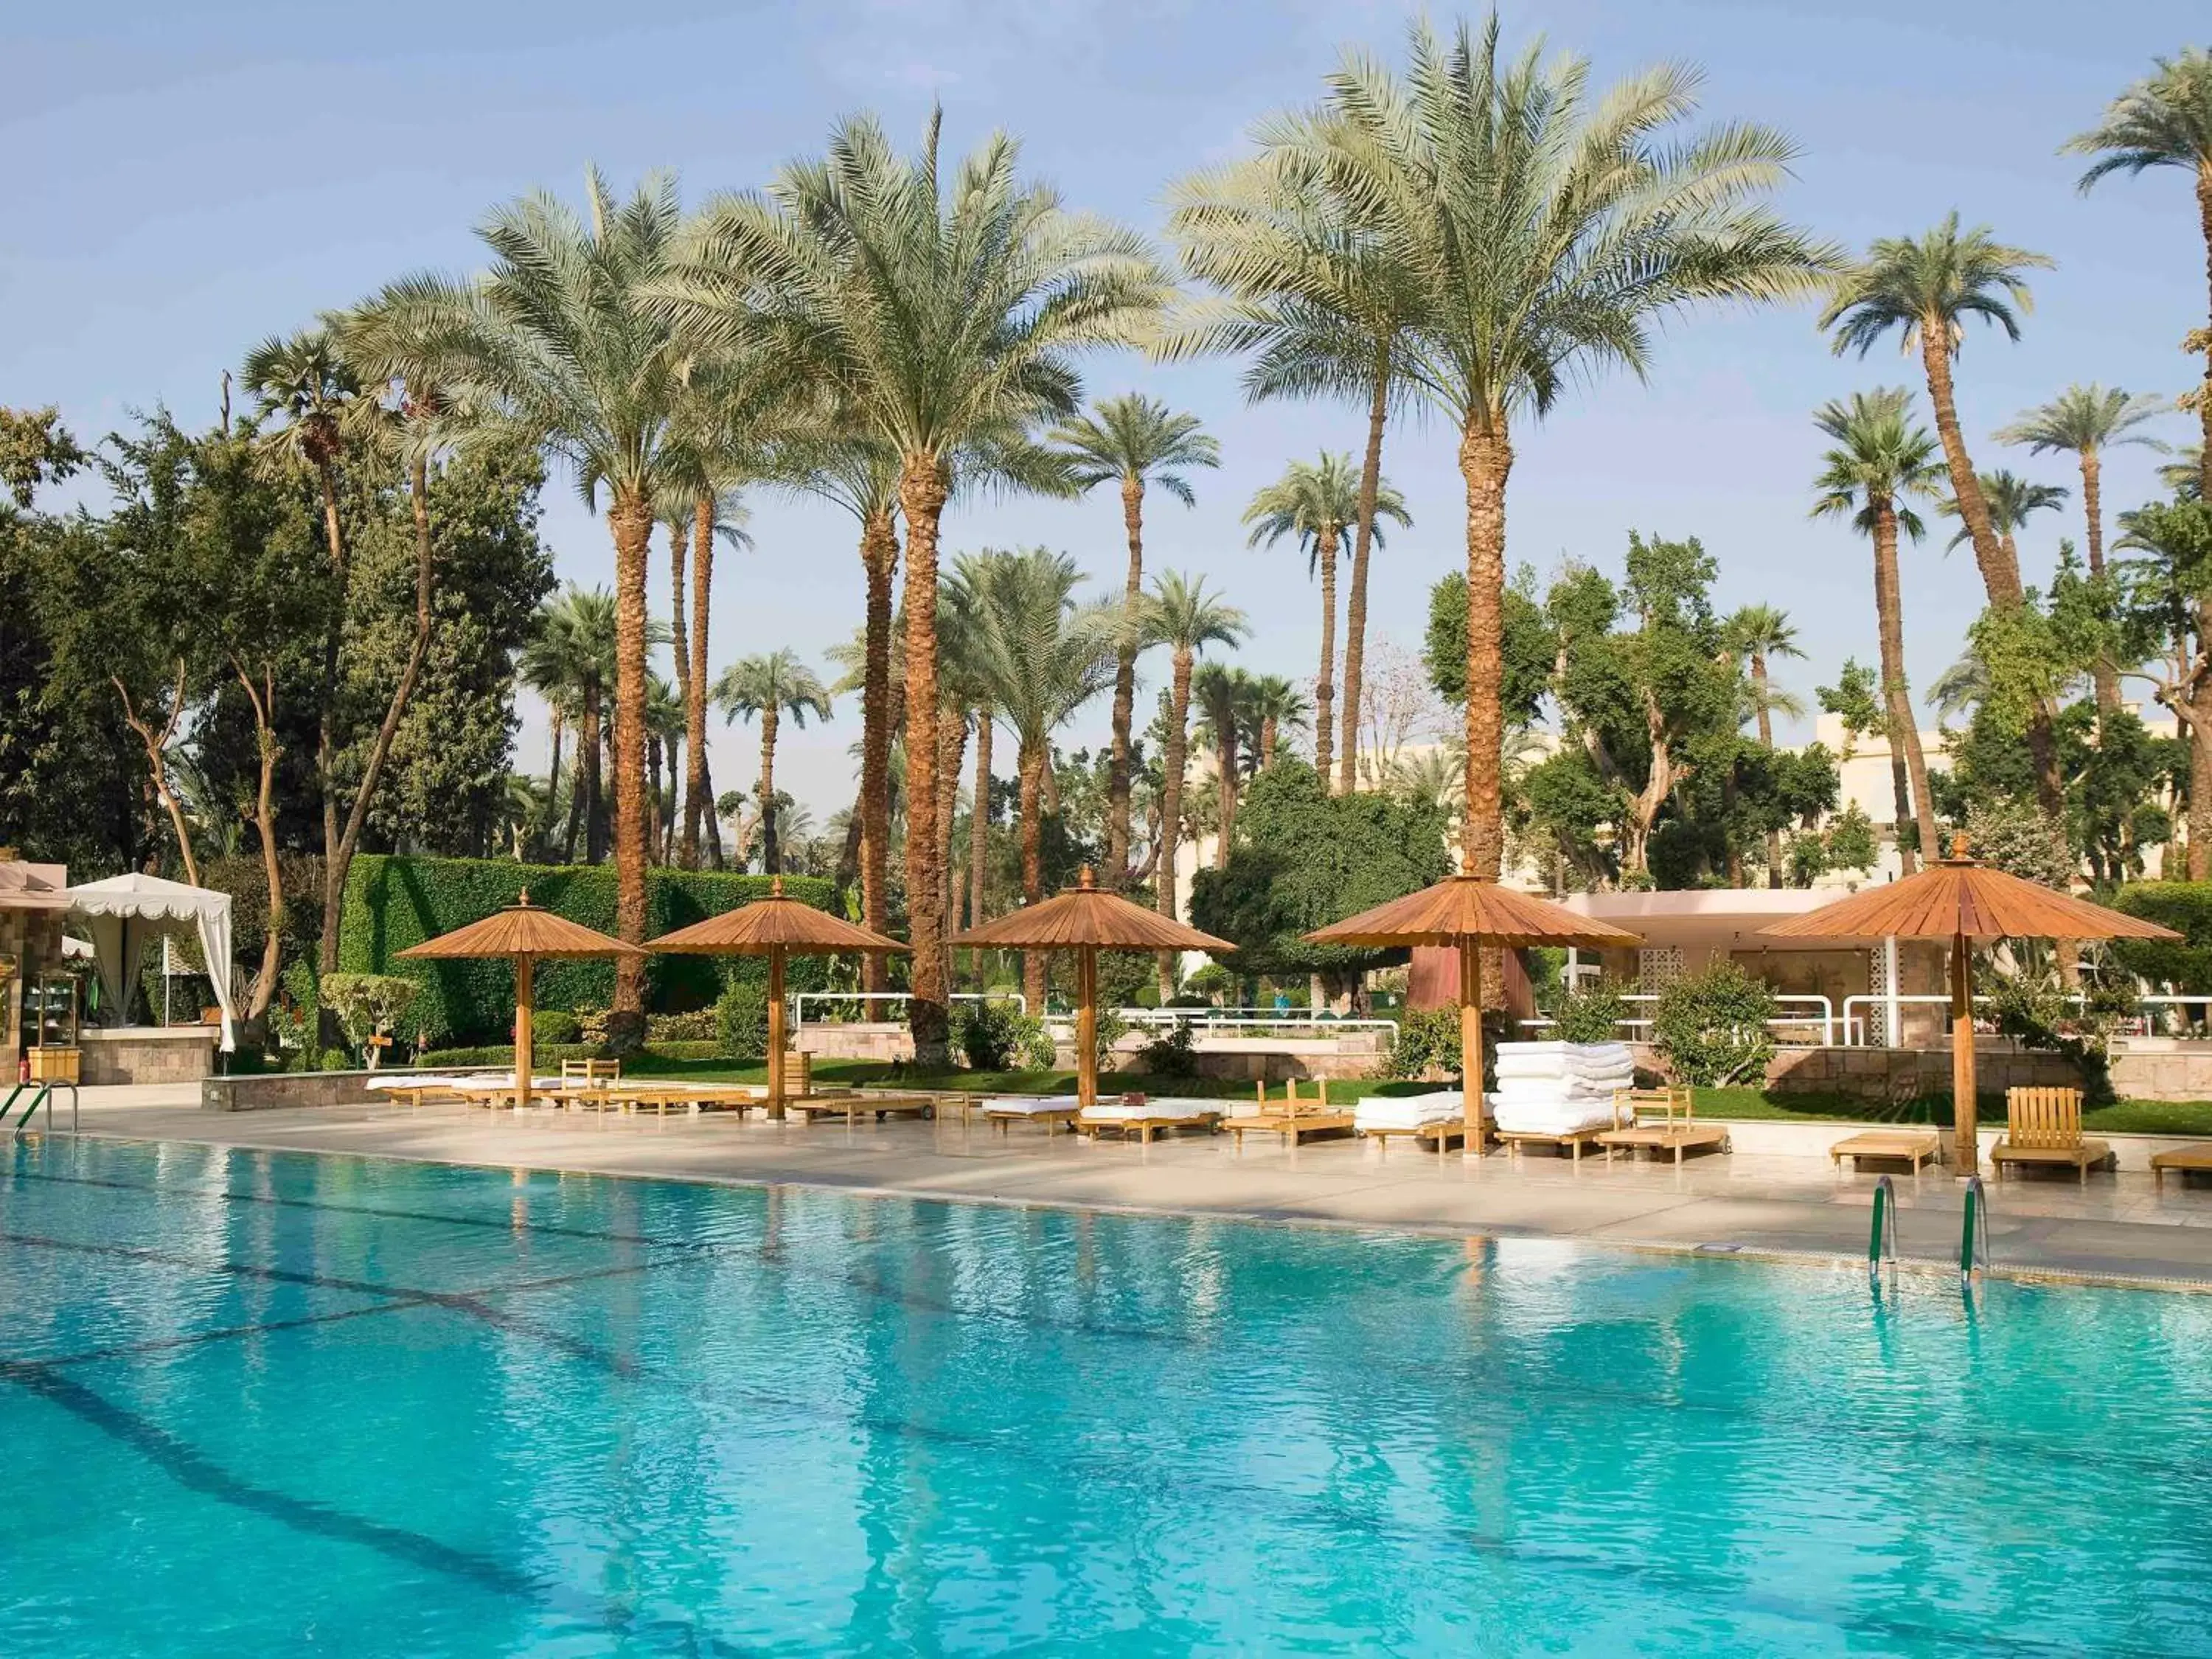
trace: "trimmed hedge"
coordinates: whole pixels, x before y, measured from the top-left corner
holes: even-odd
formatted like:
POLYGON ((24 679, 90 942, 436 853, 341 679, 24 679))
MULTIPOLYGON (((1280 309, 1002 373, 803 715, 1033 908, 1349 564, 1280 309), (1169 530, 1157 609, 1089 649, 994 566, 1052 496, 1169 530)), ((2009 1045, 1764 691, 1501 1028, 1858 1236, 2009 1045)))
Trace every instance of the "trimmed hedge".
POLYGON ((2184 936, 2180 941, 2117 940, 2110 946, 2113 958, 2124 970, 2155 982, 2172 981, 2182 993, 2195 994, 2212 990, 2212 882, 2136 882, 2120 887, 2108 901, 2114 909, 2170 927, 2184 936))
MULTIPOLYGON (((397 952, 512 905, 526 888, 533 902, 601 933, 615 933, 617 879, 613 866, 548 866, 496 860, 458 860, 361 854, 352 862, 343 902, 339 961, 343 971, 405 975, 424 986, 409 1013, 407 1040, 418 1030, 459 1043, 511 1041, 514 1008, 513 966, 504 960, 399 961, 397 952)), ((769 877, 655 867, 647 873, 647 929, 648 939, 768 896, 769 877)), ((648 957, 647 1007, 653 1012, 677 1012, 712 1006, 729 982, 767 980, 765 962, 756 957, 648 957)), ((541 1011, 605 1007, 612 1000, 616 969, 611 962, 547 960, 537 965, 534 1002, 541 1011)), ((835 884, 825 878, 785 876, 785 895, 827 910, 835 908, 835 884)), ((825 958, 793 957, 786 975, 793 992, 819 988, 829 971, 825 958)))
MULTIPOLYGON (((421 1055, 413 1069, 433 1073, 441 1070, 514 1066, 514 1048, 511 1044, 434 1049, 421 1055)), ((720 1045, 708 1042, 655 1043, 631 1060, 635 1061, 702 1060, 722 1058, 720 1045)), ((607 1058, 605 1048, 586 1043, 543 1044, 533 1041, 533 1063, 541 1075, 556 1067, 564 1060, 607 1058)))

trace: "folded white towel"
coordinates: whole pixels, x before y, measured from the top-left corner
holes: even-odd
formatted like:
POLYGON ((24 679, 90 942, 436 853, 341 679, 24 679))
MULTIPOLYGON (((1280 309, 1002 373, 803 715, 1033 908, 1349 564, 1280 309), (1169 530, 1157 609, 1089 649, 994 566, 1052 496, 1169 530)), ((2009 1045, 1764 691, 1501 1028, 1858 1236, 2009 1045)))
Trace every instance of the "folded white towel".
POLYGON ((1500 1130, 1510 1133, 1544 1135, 1567 1134, 1586 1128, 1609 1127, 1615 1120, 1610 1103, 1562 1101, 1547 1103, 1502 1099, 1493 1095, 1492 1101, 1494 1121, 1500 1130))
POLYGON ((1437 1121, 1457 1120, 1465 1109, 1460 1091, 1438 1091, 1412 1097, 1376 1097, 1358 1101, 1354 1109, 1355 1127, 1366 1129, 1382 1128, 1413 1128, 1437 1121))
POLYGON ((1079 1097, 1073 1095, 1047 1097, 988 1097, 980 1103, 984 1111, 1023 1115, 1048 1112, 1060 1112, 1075 1109, 1079 1103, 1079 1097))
POLYGON ((1194 1121, 1221 1115, 1219 1102, 1192 1098, 1154 1098, 1138 1105, 1110 1101, 1098 1103, 1082 1114, 1084 1120, 1103 1122, 1156 1121, 1194 1121))

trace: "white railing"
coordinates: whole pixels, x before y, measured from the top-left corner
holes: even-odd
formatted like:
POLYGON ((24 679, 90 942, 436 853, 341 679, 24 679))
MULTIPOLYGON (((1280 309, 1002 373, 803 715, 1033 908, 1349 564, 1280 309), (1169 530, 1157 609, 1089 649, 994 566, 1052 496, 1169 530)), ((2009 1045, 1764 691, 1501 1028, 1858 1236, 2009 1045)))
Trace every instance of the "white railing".
MULTIPOLYGON (((840 993, 816 992, 794 994, 792 997, 793 1028, 807 1024, 806 1006, 810 1003, 854 1003, 885 1002, 902 1007, 912 1000, 910 993, 840 993)), ((951 994, 949 1001, 1012 1001, 1024 1015, 1028 1012, 1025 996, 1012 992, 994 992, 983 994, 951 994)))
MULTIPOLYGON (((1893 1046, 1870 1040, 1869 1032, 1878 1030, 1884 1032, 1897 1030, 1897 1016, 1892 1010, 1907 1005, 1938 1005, 1948 1010, 1952 1000, 1948 995, 1932 994, 1871 994, 1846 997, 1840 1022, 1845 1046, 1893 1046), (1883 1011, 1878 1027, 1864 1016, 1853 1012, 1855 1006, 1883 1011)), ((2139 1008, 2174 1007, 2185 1011, 2192 1006, 2200 1009, 2206 1018, 2212 1018, 2212 994, 2144 994, 2135 999, 2139 1008)), ((2063 999, 2085 1012, 2088 999, 2084 992, 2065 994, 2063 999)), ((1978 994, 1972 1000, 1978 1005, 1987 1004, 1991 999, 1978 994)), ((2141 1020, 2146 1030, 2131 1035, 2148 1035, 2149 1019, 2141 1020)))
MULTIPOLYGON (((1787 1046, 1834 1046, 1844 1021, 1838 1018, 1832 1000, 1824 995, 1809 994, 1776 994, 1774 1000, 1778 1004, 1806 1005, 1817 1009, 1817 1013, 1778 1016, 1765 1022, 1775 1031, 1817 1028, 1820 1035, 1817 1042, 1796 1042, 1787 1046)), ((1650 1018, 1624 1018, 1616 1023, 1616 1029, 1625 1030, 1632 1042, 1655 1024, 1650 1018)), ((1626 1003, 1656 1005, 1662 1000, 1659 994, 1637 993, 1623 994, 1621 1000, 1626 1003)), ((1523 1030, 1549 1030, 1555 1023, 1547 1017, 1519 1021, 1523 1030)))
POLYGON ((1271 1035, 1302 1030, 1327 1034, 1358 1030, 1384 1030, 1395 1041, 1400 1029, 1398 1022, 1383 1018, 1315 1015, 1304 1010, 1262 1007, 1126 1007, 1115 1011, 1133 1028, 1172 1030, 1178 1023, 1188 1020, 1196 1036, 1271 1035))

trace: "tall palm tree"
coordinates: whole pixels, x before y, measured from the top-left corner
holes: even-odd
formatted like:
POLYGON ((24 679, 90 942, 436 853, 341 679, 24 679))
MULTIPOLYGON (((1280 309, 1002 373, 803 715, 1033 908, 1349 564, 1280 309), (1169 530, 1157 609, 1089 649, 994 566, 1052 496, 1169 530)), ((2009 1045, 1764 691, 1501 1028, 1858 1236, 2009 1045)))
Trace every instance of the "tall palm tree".
MULTIPOLYGON (((647 563, 656 502, 672 485, 697 478, 702 466, 678 418, 691 356, 647 303, 651 289, 668 272, 683 221, 673 178, 654 173, 619 201, 596 168, 586 174, 586 217, 547 194, 534 194, 496 210, 477 231, 493 254, 492 268, 465 287, 420 277, 413 285, 428 326, 443 331, 440 381, 465 392, 482 427, 519 434, 568 465, 588 507, 604 500, 615 554, 616 662, 615 687, 617 932, 627 942, 642 944, 646 926, 645 716, 647 643, 647 563)), ((642 1037, 642 957, 624 959, 617 968, 613 1035, 623 1044, 642 1037)))
POLYGON ((1645 71, 1594 98, 1583 60, 1542 60, 1540 46, 1504 63, 1494 14, 1478 36, 1462 24, 1447 44, 1424 23, 1413 26, 1404 79, 1364 57, 1351 56, 1332 77, 1325 115, 1297 145, 1297 160, 1368 214, 1364 227, 1417 295, 1419 319, 1403 373, 1455 421, 1468 510, 1468 635, 1466 859, 1469 870, 1496 877, 1504 853, 1500 773, 1506 490, 1516 422, 1544 416, 1569 381, 1615 366, 1645 371, 1654 323, 1703 301, 1771 301, 1812 292, 1835 258, 1778 220, 1760 199, 1782 182, 1795 149, 1776 131, 1741 122, 1686 137, 1677 131, 1695 111, 1696 72, 1674 65, 1645 71))
POLYGON ((563 846, 563 861, 574 863, 579 821, 584 828, 586 862, 597 863, 605 856, 601 764, 603 714, 616 672, 617 605, 607 589, 585 590, 572 581, 561 594, 540 608, 537 632, 520 654, 518 669, 523 683, 539 693, 557 714, 573 714, 577 722, 576 769, 580 785, 572 787, 570 816, 563 846))
MULTIPOLYGON (((1073 416, 1082 391, 1071 356, 1083 347, 1127 343, 1164 301, 1168 282, 1139 236, 1063 210, 1054 191, 1019 178, 1018 145, 1004 133, 988 139, 945 181, 939 161, 939 116, 933 114, 919 155, 901 158, 872 118, 840 125, 823 160, 787 167, 763 195, 720 198, 702 215, 681 269, 664 289, 664 307, 689 336, 714 345, 750 344, 832 393, 851 424, 899 457, 900 504, 907 531, 905 597, 908 799, 919 804, 938 798, 937 623, 939 526, 960 450, 986 434, 1015 433, 1073 416)), ((939 899, 945 854, 926 811, 910 814, 905 856, 914 964, 910 1016, 919 1061, 939 1064, 945 1055, 947 987, 941 966, 945 921, 939 899)))
POLYGON ((1311 719, 1311 707, 1306 696, 1288 679, 1281 676, 1267 675, 1255 678, 1252 683, 1249 712, 1258 722, 1259 764, 1263 769, 1273 765, 1283 728, 1304 728, 1311 719))
MULTIPOLYGON (((1188 729, 1195 659, 1210 646, 1236 647, 1249 632, 1244 613, 1207 591, 1205 580, 1170 570, 1156 578, 1143 615, 1147 639, 1170 648, 1171 663, 1155 887, 1157 909, 1171 919, 1177 918, 1177 855, 1182 828, 1182 800, 1188 763, 1188 729)), ((1161 960, 1163 1000, 1173 994, 1172 956, 1161 960)))
MULTIPOLYGON (((1835 352, 1856 349, 1862 356, 1893 329, 1907 352, 1917 346, 1957 510, 1975 554, 1990 605, 2007 609, 2023 603, 2024 592, 2016 552, 2008 550, 1966 449, 1957 413, 1952 369, 1968 319, 1978 317, 2019 339, 2019 314, 2033 308, 2026 272, 2052 266, 2048 256, 1997 242, 1985 226, 1962 232, 1956 210, 1923 236, 1876 239, 1865 258, 1838 276, 1820 325, 1832 331, 1835 352)), ((2053 823, 2064 810, 2056 744, 2047 712, 2039 708, 2031 714, 2027 731, 2039 805, 2053 823)))
POLYGON ((2179 499, 2187 501, 2209 499, 2203 487, 2203 446, 2186 446, 2182 448, 2176 461, 2160 468, 2160 481, 2165 487, 2173 491, 2179 499))
POLYGON ((671 484, 657 502, 659 515, 668 531, 671 579, 671 635, 679 698, 687 717, 679 839, 672 860, 685 868, 699 868, 703 834, 717 866, 721 862, 719 824, 712 806, 713 792, 706 741, 709 635, 714 553, 717 543, 739 552, 753 548, 750 511, 734 479, 738 471, 731 453, 709 434, 702 453, 702 461, 717 461, 702 480, 671 484), (690 602, 687 617, 687 566, 690 602))
MULTIPOLYGON (((1072 557, 1038 549, 1019 553, 988 551, 958 559, 948 596, 964 623, 968 665, 996 718, 1004 721, 1017 741, 1023 893, 1032 905, 1042 899, 1042 818, 1053 732, 1113 682, 1123 623, 1121 607, 1110 599, 1079 604, 1075 592, 1085 579, 1072 557)), ((1024 992, 1033 1008, 1042 1007, 1046 988, 1047 953, 1033 951, 1024 957, 1024 992)))
POLYGON ((369 434, 365 422, 382 415, 374 398, 366 396, 331 328, 318 327, 264 340, 248 353, 241 369, 241 386, 254 398, 262 419, 273 422, 260 436, 264 453, 287 456, 308 466, 319 483, 331 587, 319 683, 315 770, 322 813, 325 881, 325 933, 320 956, 325 970, 337 967, 335 921, 330 879, 342 867, 338 783, 334 772, 336 709, 339 650, 344 623, 348 553, 342 526, 338 489, 339 464, 369 434))
POLYGON ((1341 398, 1364 404, 1368 413, 1347 605, 1338 788, 1346 793, 1356 787, 1367 592, 1387 421, 1413 390, 1403 368, 1425 298, 1414 274, 1391 256, 1386 220, 1356 194, 1331 188, 1330 176, 1305 158, 1316 142, 1316 117, 1295 112, 1269 119, 1255 133, 1261 154, 1227 167, 1200 173, 1173 188, 1170 231, 1191 275, 1213 284, 1221 295, 1189 305, 1154 348, 1164 358, 1210 350, 1255 354, 1243 381, 1248 398, 1341 398))
MULTIPOLYGON (((2101 505, 2101 455, 2108 448, 2132 443, 2165 453, 2170 447, 2141 428, 2168 408, 2164 399, 2094 384, 2072 386, 2051 402, 2027 412, 1995 434, 2000 442, 2027 446, 2033 454, 2060 451, 2075 455, 2081 471, 2089 573, 2094 579, 2105 572, 2104 529, 2101 505)), ((2119 712, 2119 690, 2117 667, 2101 658, 2094 668, 2096 700, 2100 711, 2107 716, 2119 712)))
MULTIPOLYGON (((1911 501, 1935 497, 1939 489, 1936 441, 1910 417, 1911 392, 1899 387, 1853 394, 1850 399, 1826 404, 1814 414, 1815 425, 1834 442, 1815 481, 1815 517, 1852 515, 1853 525, 1873 542, 1881 672, 1893 775, 1895 820, 1900 830, 1911 815, 1921 857, 1934 858, 1939 852, 1924 757, 1910 699, 1903 643, 1898 549, 1899 531, 1918 541, 1925 528, 1911 501)), ((1908 873, 1912 866, 1911 850, 1901 847, 1901 863, 1908 873)))
POLYGON ((781 720, 787 716, 803 730, 810 715, 826 720, 832 716, 830 697, 814 671, 787 647, 774 651, 743 659, 727 667, 713 686, 711 696, 728 723, 759 717, 761 734, 759 778, 756 793, 763 827, 763 872, 773 876, 781 871, 775 788, 775 758, 781 720))
POLYGON ((1211 742, 1215 755, 1218 798, 1216 868, 1226 867, 1232 842, 1243 771, 1242 757, 1249 736, 1250 678, 1243 672, 1218 663, 1209 663, 1195 672, 1191 689, 1200 719, 1200 740, 1211 742))
MULTIPOLYGON (((2069 140, 2063 151, 2097 156, 2079 183, 2084 193, 2106 176, 2121 173, 2135 175, 2155 167, 2181 167, 2193 175, 2199 226, 2205 246, 2207 287, 2212 290, 2212 50, 2191 46, 2173 58, 2154 58, 2155 72, 2128 87, 2112 103, 2098 125, 2069 140)), ((2206 327, 2191 332, 2184 347, 2201 350, 2205 359, 2204 376, 2193 398, 2203 435, 2197 454, 2199 498, 2212 501, 2212 306, 2209 306, 2206 327)))
MULTIPOLYGON (((1774 748, 1771 714, 1778 706, 1784 706, 1786 696, 1771 685, 1769 671, 1771 661, 1783 658, 1802 659, 1796 629, 1784 611, 1771 605, 1755 604, 1744 606, 1725 619, 1723 636, 1727 649, 1747 666, 1751 700, 1759 744, 1770 753, 1774 748)), ((1767 839, 1769 887, 1778 889, 1784 885, 1781 838, 1778 830, 1769 830, 1767 839)))
POLYGON ((651 838, 650 856, 653 862, 668 863, 673 860, 677 813, 678 756, 685 738, 688 716, 682 696, 674 685, 656 672, 649 674, 646 715, 649 795, 654 832, 651 838))
MULTIPOLYGON (((1977 474, 1977 483, 2003 555, 2017 572, 2020 567, 2018 536, 2035 511, 2055 511, 2063 506, 2069 492, 2065 486, 2037 483, 2001 468, 1977 474)), ((1945 518, 1963 519, 1963 507, 1955 495, 1945 495, 1937 502, 1937 513, 1945 518)), ((1947 552, 1971 541, 1972 532, 1962 524, 1946 545, 1947 552)))
MULTIPOLYGON (((1322 451, 1315 463, 1292 462, 1279 478, 1255 494, 1243 514, 1243 522, 1251 526, 1249 546, 1273 545, 1288 537, 1309 554, 1310 573, 1319 575, 1322 609, 1321 656, 1315 694, 1316 766, 1326 786, 1331 772, 1335 654, 1337 562, 1343 532, 1359 513, 1362 485, 1347 454, 1322 451)), ((1389 517, 1403 526, 1411 523, 1402 496, 1384 480, 1377 483, 1372 518, 1389 517)))
POLYGON ((1130 842, 1131 724, 1133 712, 1135 659, 1142 640, 1139 620, 1143 601, 1143 503, 1148 484, 1155 483, 1188 507, 1196 499, 1184 470, 1219 465, 1218 444, 1202 431, 1196 416, 1172 412, 1164 404, 1136 393, 1095 404, 1092 413, 1066 421, 1050 434, 1071 460, 1073 482, 1085 491, 1109 482, 1119 485, 1129 558, 1124 592, 1125 628, 1117 651, 1111 721, 1108 788, 1106 875, 1109 885, 1119 889, 1127 879, 1130 842))

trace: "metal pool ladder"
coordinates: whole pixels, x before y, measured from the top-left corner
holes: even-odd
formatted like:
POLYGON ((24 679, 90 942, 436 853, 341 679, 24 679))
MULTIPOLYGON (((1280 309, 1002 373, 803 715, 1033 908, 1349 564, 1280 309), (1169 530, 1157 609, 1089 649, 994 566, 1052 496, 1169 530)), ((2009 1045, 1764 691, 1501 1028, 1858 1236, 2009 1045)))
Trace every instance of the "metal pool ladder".
POLYGON ((1895 1192, 1893 1178, 1886 1174, 1878 1179, 1873 1194, 1872 1223, 1868 1251, 1868 1273, 1870 1284, 1878 1285, 1885 1266, 1893 1276, 1897 1266, 1895 1206, 1895 1192))
POLYGON ((1987 1196, 1982 1178, 1977 1175, 1968 1179, 1965 1190, 1960 1248, 1960 1267, 1962 1281, 1972 1284, 1990 1264, 1987 1212, 1987 1196))
POLYGON ((47 1131, 52 1133, 53 1095, 58 1087, 69 1089, 71 1108, 71 1133, 77 1133, 79 1097, 75 1085, 48 1081, 35 1084, 25 1083, 16 1085, 0 1104, 0 1126, 14 1135, 30 1129, 33 1117, 42 1105, 46 1109, 47 1131), (17 1112, 18 1103, 27 1094, 28 1099, 17 1112), (9 1117, 11 1111, 17 1114, 11 1123, 9 1117))

